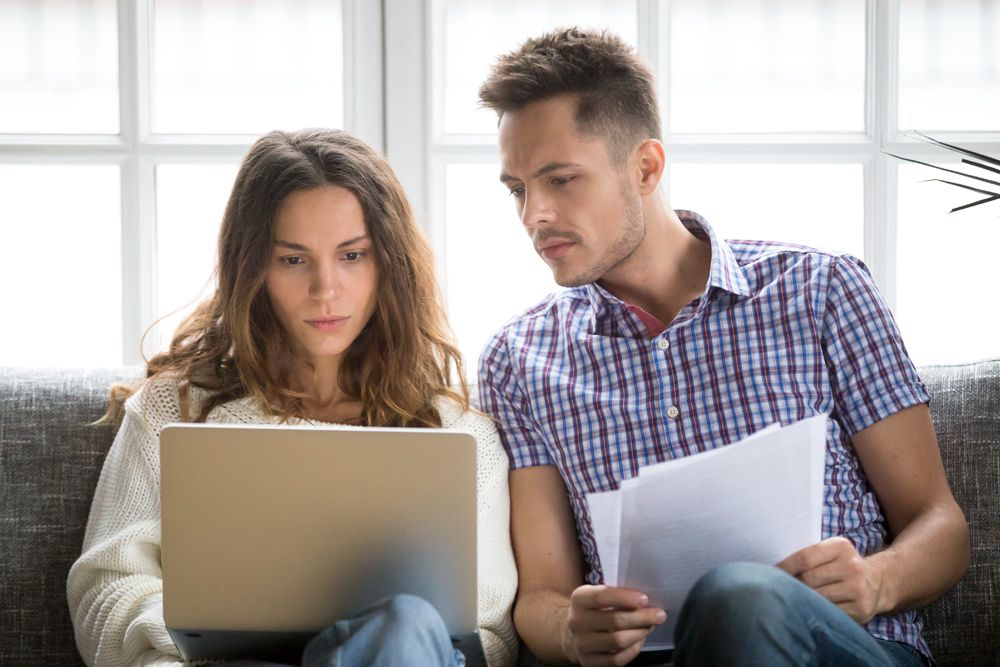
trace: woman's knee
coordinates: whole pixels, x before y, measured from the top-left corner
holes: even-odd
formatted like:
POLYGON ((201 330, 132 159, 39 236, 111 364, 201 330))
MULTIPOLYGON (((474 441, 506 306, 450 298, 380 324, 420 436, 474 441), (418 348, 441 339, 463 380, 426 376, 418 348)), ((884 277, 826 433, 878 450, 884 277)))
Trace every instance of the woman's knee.
POLYGON ((412 594, 398 594, 382 602, 380 606, 382 612, 393 622, 408 624, 416 626, 430 625, 435 626, 439 625, 443 626, 443 621, 434 606, 423 598, 412 594))

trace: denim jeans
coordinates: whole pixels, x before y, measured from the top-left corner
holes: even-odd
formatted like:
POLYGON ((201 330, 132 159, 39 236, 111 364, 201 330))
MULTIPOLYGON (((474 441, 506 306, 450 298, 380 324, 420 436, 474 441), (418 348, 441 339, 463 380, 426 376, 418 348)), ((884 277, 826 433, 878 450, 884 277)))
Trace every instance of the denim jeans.
MULTIPOLYGON (((432 605, 419 597, 403 594, 382 601, 358 616, 337 622, 323 630, 307 644, 302 657, 302 667, 338 667, 371 666, 428 667, 432 666, 463 667, 466 659, 461 652, 453 648, 450 636, 441 617, 432 605)), ((276 663, 243 660, 226 664, 232 667, 283 667, 276 663)))
POLYGON ((689 595, 677 618, 673 664, 678 667, 719 665, 841 667, 891 666, 896 667, 922 667, 926 661, 915 649, 905 644, 876 639, 846 614, 813 590, 777 568, 749 563, 732 563, 714 569, 699 580, 689 595))

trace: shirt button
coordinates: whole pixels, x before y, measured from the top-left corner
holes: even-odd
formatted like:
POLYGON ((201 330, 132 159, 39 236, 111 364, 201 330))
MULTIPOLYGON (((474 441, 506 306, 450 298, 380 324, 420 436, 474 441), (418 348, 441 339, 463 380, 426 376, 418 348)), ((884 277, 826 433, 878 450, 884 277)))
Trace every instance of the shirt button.
POLYGON ((666 412, 668 417, 672 419, 676 419, 680 413, 679 409, 675 406, 669 406, 666 412))
POLYGON ((668 340, 662 338, 657 341, 657 347, 661 350, 666 350, 669 348, 670 344, 668 340))

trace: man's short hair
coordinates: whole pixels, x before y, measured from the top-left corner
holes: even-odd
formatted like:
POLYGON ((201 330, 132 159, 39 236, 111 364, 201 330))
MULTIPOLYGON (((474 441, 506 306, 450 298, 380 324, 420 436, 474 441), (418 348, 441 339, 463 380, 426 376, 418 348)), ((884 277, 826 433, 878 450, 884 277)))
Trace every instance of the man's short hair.
POLYGON ((619 167, 638 143, 649 138, 661 139, 659 114, 653 74, 650 69, 622 39, 606 31, 587 31, 575 27, 553 31, 527 40, 517 49, 498 58, 489 76, 478 91, 482 105, 496 111, 500 117, 506 112, 520 109, 531 103, 564 94, 576 95, 575 119, 578 131, 584 134, 603 136, 607 141, 612 162, 619 167))

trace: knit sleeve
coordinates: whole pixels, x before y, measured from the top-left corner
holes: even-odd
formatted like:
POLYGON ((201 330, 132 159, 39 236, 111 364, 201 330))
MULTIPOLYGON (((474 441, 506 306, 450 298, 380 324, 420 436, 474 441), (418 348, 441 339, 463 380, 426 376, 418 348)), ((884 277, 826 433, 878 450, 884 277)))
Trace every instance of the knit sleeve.
POLYGON ((481 414, 466 412, 453 421, 443 414, 445 426, 470 432, 477 440, 478 594, 478 626, 489 667, 507 667, 515 664, 519 644, 510 613, 517 588, 517 573, 510 538, 508 476, 508 459, 492 421, 481 414))
MULTIPOLYGON (((94 495, 81 555, 70 570, 67 583, 68 600, 78 648, 85 662, 90 666, 179 665, 179 655, 166 630, 163 616, 160 559, 160 533, 158 429, 151 426, 141 406, 147 400, 145 387, 127 402, 123 421, 107 457, 94 495)), ((173 409, 159 411, 172 413, 173 409)))

